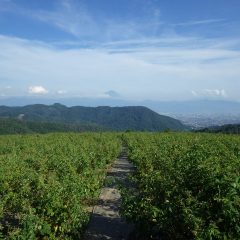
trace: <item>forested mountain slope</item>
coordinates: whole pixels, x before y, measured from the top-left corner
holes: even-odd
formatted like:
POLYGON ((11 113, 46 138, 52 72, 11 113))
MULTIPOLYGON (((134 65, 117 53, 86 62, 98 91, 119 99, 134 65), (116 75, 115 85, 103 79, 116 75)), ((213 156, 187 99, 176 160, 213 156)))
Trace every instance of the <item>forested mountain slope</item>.
POLYGON ((180 121, 173 118, 157 114, 157 113, 145 107, 140 106, 128 107, 85 107, 79 106, 69 107, 59 104, 47 105, 38 104, 34 105, 30 105, 22 107, 12 107, 0 106, 0 117, 14 118, 18 118, 25 121, 51 122, 60 123, 82 123, 86 124, 87 123, 96 124, 105 128, 113 130, 126 130, 128 129, 140 131, 163 131, 167 129, 176 130, 183 130, 186 128, 180 121))

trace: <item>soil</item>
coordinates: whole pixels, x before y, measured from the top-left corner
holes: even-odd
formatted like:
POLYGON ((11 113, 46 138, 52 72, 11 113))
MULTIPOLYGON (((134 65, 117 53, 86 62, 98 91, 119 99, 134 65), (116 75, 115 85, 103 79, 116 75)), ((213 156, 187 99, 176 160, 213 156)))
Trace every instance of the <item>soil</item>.
POLYGON ((106 183, 101 192, 98 203, 93 209, 90 221, 85 236, 85 240, 104 239, 110 239, 119 240, 130 239, 131 234, 134 230, 134 226, 132 224, 128 224, 120 215, 119 213, 121 202, 121 196, 117 186, 120 184, 124 184, 126 187, 128 184, 128 175, 135 170, 134 169, 133 165, 128 161, 127 156, 127 150, 124 146, 119 157, 117 158, 112 167, 107 174, 106 183))

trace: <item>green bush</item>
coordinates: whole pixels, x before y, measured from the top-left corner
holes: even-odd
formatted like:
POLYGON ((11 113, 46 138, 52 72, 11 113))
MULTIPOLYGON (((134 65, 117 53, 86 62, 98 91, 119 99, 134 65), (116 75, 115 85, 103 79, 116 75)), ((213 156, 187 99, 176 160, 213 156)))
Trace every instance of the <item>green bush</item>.
POLYGON ((146 238, 151 239, 157 238, 168 239, 240 239, 240 229, 239 225, 240 219, 240 156, 239 152, 240 148, 240 137, 234 136, 203 134, 145 134, 132 134, 125 134, 125 140, 128 144, 130 160, 137 166, 137 173, 131 178, 137 188, 133 190, 126 189, 122 190, 123 198, 122 211, 126 218, 136 223, 139 229, 146 238))

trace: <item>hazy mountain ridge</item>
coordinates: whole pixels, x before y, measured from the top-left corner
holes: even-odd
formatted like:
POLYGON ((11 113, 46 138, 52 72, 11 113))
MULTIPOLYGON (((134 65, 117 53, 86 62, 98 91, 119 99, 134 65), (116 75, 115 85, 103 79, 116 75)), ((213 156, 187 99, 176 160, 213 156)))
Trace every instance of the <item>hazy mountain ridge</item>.
POLYGON ((208 128, 204 128, 197 131, 197 132, 201 132, 216 133, 234 134, 240 134, 240 124, 225 124, 227 125, 217 126, 213 126, 208 128))
POLYGON ((42 104, 51 105, 58 102, 67 106, 70 107, 75 105, 91 107, 102 106, 108 106, 113 107, 120 106, 144 106, 149 108, 161 114, 188 114, 208 114, 230 114, 228 113, 236 114, 240 114, 240 102, 235 101, 219 100, 200 100, 178 101, 154 101, 150 100, 138 101, 127 100, 119 98, 78 98, 80 97, 72 98, 49 98, 27 97, 14 97, 10 98, 0 98, 0 105, 11 106, 21 106, 37 104, 42 103, 42 104))
POLYGON ((61 104, 46 105, 41 104, 29 105, 22 107, 12 107, 0 106, 0 117, 19 118, 25 121, 52 122, 56 123, 75 124, 85 123, 96 124, 105 128, 113 130, 126 130, 128 129, 140 131, 163 131, 167 129, 176 130, 183 130, 187 128, 179 121, 173 118, 157 114, 157 113, 145 107, 138 106, 128 107, 108 107, 104 106, 100 107, 83 107, 81 106, 67 107, 61 104))

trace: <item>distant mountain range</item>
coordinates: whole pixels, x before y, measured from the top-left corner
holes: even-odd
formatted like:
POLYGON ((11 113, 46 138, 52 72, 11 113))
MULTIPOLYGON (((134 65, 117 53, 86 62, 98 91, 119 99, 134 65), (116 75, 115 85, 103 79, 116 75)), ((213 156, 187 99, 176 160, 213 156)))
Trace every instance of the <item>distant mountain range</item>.
POLYGON ((215 115, 224 114, 240 114, 240 102, 233 101, 213 100, 206 100, 184 101, 153 101, 149 100, 141 101, 134 101, 126 100, 114 97, 106 98, 49 98, 27 97, 3 98, 3 96, 0 100, 0 105, 11 106, 23 106, 31 104, 36 104, 40 103, 50 105, 56 102, 58 102, 67 106, 74 106, 76 105, 92 107, 103 106, 109 106, 113 107, 118 106, 144 106, 149 108, 161 114, 167 115, 192 114, 210 115, 217 114, 215 115))
MULTIPOLYGON (((19 119, 20 122, 37 122, 44 123, 68 124, 68 126, 60 125, 59 128, 71 128, 73 124, 78 126, 83 125, 92 127, 94 126, 98 129, 103 129, 124 131, 124 130, 149 131, 163 131, 168 129, 173 130, 184 130, 187 128, 180 121, 173 118, 157 114, 157 113, 145 107, 140 106, 124 107, 86 107, 80 106, 68 107, 57 103, 52 105, 45 105, 41 104, 29 105, 21 107, 14 107, 0 106, 0 117, 6 121, 6 119, 19 119)), ((29 126, 29 123, 26 124, 29 126)))
POLYGON ((211 127, 198 130, 197 132, 201 132, 216 133, 234 134, 240 134, 240 124, 225 124, 227 125, 217 126, 213 126, 211 127))
POLYGON ((234 124, 240 123, 240 102, 235 101, 219 100, 206 100, 184 101, 152 101, 148 100, 144 101, 131 101, 122 99, 112 93, 108 93, 109 98, 81 98, 77 97, 73 98, 50 98, 33 96, 12 98, 0 97, 0 105, 13 106, 23 106, 31 104, 35 104, 39 103, 48 105, 52 105, 56 101, 69 107, 77 105, 82 106, 88 107, 107 106, 113 107, 130 106, 144 106, 151 109, 156 112, 162 115, 169 116, 173 118, 179 119, 183 124, 190 126, 194 129, 198 129, 215 125, 234 124))

